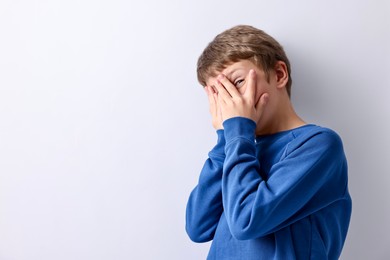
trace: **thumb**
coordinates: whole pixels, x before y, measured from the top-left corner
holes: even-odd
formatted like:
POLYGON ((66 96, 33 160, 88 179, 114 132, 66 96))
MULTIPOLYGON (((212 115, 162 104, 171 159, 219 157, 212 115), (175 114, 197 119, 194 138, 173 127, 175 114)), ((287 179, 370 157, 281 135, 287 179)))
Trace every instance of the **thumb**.
POLYGON ((260 118, 265 107, 269 100, 269 94, 267 93, 263 93, 256 104, 255 108, 256 110, 257 117, 258 119, 260 118))

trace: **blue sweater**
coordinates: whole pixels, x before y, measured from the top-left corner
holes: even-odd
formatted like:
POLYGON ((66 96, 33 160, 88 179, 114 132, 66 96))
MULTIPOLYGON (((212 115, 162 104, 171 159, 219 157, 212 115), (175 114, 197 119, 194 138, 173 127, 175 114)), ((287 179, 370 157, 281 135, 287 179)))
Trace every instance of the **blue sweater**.
POLYGON ((192 241, 199 242, 213 241, 207 258, 216 260, 235 259, 245 260, 256 259, 313 259, 318 260, 339 258, 346 237, 350 219, 352 205, 347 185, 347 164, 341 140, 337 134, 329 129, 313 125, 308 125, 270 135, 254 137, 256 123, 248 118, 236 117, 224 121, 224 130, 218 130, 218 143, 210 152, 201 172, 198 183, 189 197, 186 212, 186 230, 192 241))

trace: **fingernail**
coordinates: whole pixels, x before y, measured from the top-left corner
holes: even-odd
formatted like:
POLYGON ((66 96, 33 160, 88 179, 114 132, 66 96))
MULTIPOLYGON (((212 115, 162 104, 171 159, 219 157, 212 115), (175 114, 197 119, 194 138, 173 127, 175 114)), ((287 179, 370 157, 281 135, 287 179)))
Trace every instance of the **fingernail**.
POLYGON ((225 75, 222 74, 218 75, 217 79, 221 80, 222 78, 223 80, 224 76, 225 75))
POLYGON ((264 97, 264 102, 267 103, 268 103, 269 99, 269 97, 270 96, 266 95, 264 97))

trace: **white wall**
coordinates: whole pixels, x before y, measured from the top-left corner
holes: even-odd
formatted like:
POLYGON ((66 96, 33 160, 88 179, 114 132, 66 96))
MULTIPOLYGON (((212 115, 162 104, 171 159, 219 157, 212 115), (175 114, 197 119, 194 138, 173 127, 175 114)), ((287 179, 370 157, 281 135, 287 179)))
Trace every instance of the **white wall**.
POLYGON ((266 30, 284 45, 293 65, 293 100, 298 112, 308 121, 334 128, 343 138, 350 166, 350 189, 353 199, 353 217, 342 259, 389 259, 390 219, 389 135, 390 39, 389 1, 335 1, 191 1, 153 1, 87 0, 54 1, 1 0, 0 5, 0 260, 123 259, 205 259, 209 244, 200 245, 190 242, 184 231, 184 215, 187 198, 196 181, 207 152, 215 142, 214 131, 211 127, 205 95, 196 81, 195 66, 197 58, 205 46, 219 32, 237 24, 250 24, 266 30))

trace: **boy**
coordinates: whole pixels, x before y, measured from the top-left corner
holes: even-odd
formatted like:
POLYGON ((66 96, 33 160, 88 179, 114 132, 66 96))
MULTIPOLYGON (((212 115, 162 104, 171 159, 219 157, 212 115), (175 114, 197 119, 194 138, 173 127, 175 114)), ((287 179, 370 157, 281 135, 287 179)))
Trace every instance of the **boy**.
POLYGON ((216 130, 218 137, 217 145, 211 150, 200 174, 199 181, 189 197, 186 213, 186 230, 192 241, 199 242, 213 241, 207 259, 282 259, 338 259, 346 237, 351 213, 351 201, 347 185, 347 164, 341 140, 332 130, 311 124, 306 124, 295 112, 290 101, 291 77, 290 65, 282 46, 270 36, 262 31, 250 26, 236 26, 218 35, 207 47, 198 60, 197 72, 199 81, 204 87, 208 97, 213 126, 216 130))

